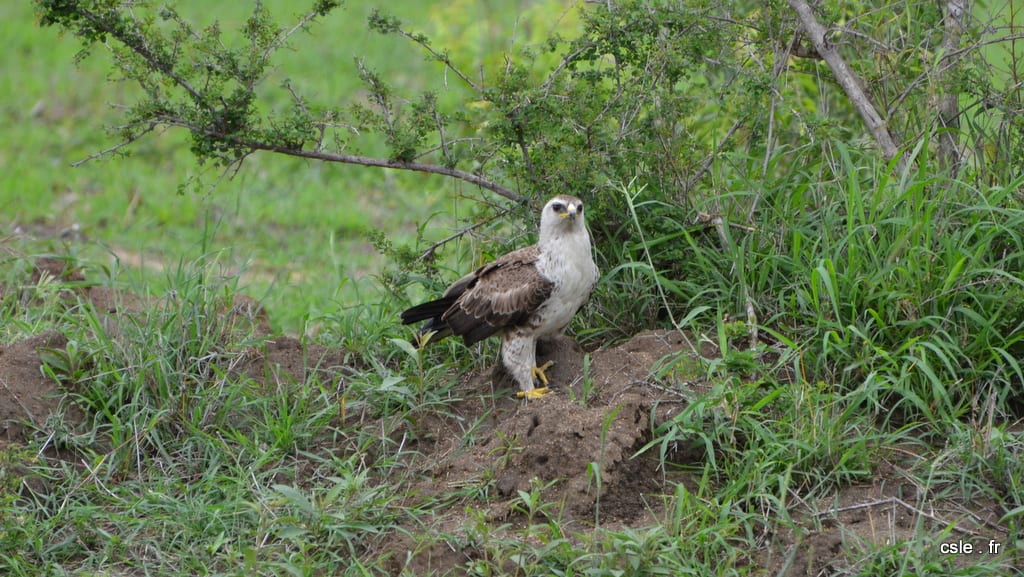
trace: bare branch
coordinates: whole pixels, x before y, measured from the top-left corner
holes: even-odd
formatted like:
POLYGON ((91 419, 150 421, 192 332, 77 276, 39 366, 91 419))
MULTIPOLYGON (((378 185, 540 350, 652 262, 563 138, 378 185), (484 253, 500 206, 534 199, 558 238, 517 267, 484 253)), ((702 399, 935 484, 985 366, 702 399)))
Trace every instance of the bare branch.
POLYGON ((285 45, 291 36, 300 30, 304 29, 321 14, 317 11, 313 11, 306 14, 290 29, 278 35, 274 42, 267 46, 260 58, 260 62, 261 66, 266 64, 273 53, 285 45))
POLYGON ((412 171, 446 176, 458 179, 491 191, 514 202, 520 203, 528 200, 512 190, 476 174, 453 168, 437 165, 372 157, 334 153, 318 150, 310 150, 288 147, 283 145, 253 140, 243 140, 235 137, 214 132, 206 128, 189 123, 180 118, 164 116, 157 119, 162 124, 181 127, 208 136, 213 137, 243 148, 273 152, 289 156, 364 166, 412 171))
POLYGON ((82 159, 72 163, 71 166, 76 168, 98 158, 117 153, 123 148, 130 145, 155 129, 158 124, 152 123, 137 133, 131 134, 127 139, 99 152, 93 153, 82 159))
MULTIPOLYGON (((861 86, 860 80, 832 44, 826 37, 826 29, 817 19, 806 0, 789 0, 789 4, 797 13, 802 26, 818 52, 828 65, 836 79, 860 115, 881 149, 883 155, 888 161, 898 157, 900 148, 861 86)), ((901 156, 897 164, 901 171, 905 166, 905 159, 901 156)))
POLYGON ((476 174, 453 168, 437 165, 361 156, 291 148, 263 142, 253 141, 245 141, 238 144, 254 149, 279 153, 284 155, 357 165, 413 171, 417 172, 442 175, 458 179, 491 191, 514 202, 525 202, 526 198, 505 187, 476 174))
POLYGON ((737 120, 722 139, 714 151, 705 158, 700 168, 686 183, 684 193, 689 192, 700 178, 704 176, 710 168, 714 161, 723 151, 726 144, 743 124, 746 119, 745 117, 737 120))
POLYGON ((507 215, 513 208, 506 208, 488 218, 473 224, 458 231, 441 240, 436 242, 429 247, 418 257, 412 262, 418 262, 431 257, 437 249, 452 241, 461 237, 481 227, 507 215))
POLYGON ((561 72, 581 54, 595 46, 594 42, 588 42, 563 58, 554 70, 549 73, 547 78, 541 87, 541 91, 546 95, 548 95, 553 84, 561 72))
POLYGON ((890 105, 893 110, 898 109, 907 98, 922 84, 928 80, 930 74, 945 74, 947 69, 957 64, 960 58, 983 47, 1008 42, 1024 39, 1024 34, 1009 35, 987 40, 979 40, 967 46, 949 52, 950 59, 943 58, 938 67, 920 74, 912 81, 908 85, 890 105))
POLYGON ((440 53, 433 49, 433 48, 422 35, 411 33, 398 26, 395 30, 400 34, 420 46, 432 55, 434 59, 444 64, 450 70, 456 74, 460 79, 477 92, 481 92, 481 87, 454 65, 448 55, 444 53, 440 53))
POLYGON ((819 517, 829 515, 833 515, 842 512, 867 508, 885 507, 898 505, 909 511, 932 521, 948 527, 960 533, 975 536, 980 536, 981 534, 974 530, 962 527, 955 523, 950 522, 918 508, 897 497, 890 497, 890 498, 866 502, 835 508, 818 511, 814 515, 819 517))

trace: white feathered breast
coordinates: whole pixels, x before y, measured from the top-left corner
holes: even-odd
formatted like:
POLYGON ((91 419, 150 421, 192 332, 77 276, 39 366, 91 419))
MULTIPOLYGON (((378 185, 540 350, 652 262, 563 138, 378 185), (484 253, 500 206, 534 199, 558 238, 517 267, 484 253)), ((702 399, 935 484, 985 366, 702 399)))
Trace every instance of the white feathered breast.
POLYGON ((589 234, 581 221, 578 227, 570 233, 559 235, 549 239, 541 247, 541 254, 537 263, 538 271, 554 283, 551 296, 536 312, 531 319, 537 328, 537 336, 545 336, 563 331, 571 321, 572 317, 588 299, 599 277, 599 270, 593 261, 589 234))

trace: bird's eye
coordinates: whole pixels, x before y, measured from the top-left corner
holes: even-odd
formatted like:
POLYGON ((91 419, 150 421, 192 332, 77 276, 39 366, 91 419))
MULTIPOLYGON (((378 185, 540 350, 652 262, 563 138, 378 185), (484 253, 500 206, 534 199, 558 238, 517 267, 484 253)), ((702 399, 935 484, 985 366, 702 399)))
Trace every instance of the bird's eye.
POLYGON ((577 205, 577 212, 581 214, 583 213, 584 207, 583 203, 582 202, 577 205))
POLYGON ((565 210, 565 206, 563 204, 559 203, 554 203, 551 207, 554 212, 556 213, 560 213, 564 211, 565 210))

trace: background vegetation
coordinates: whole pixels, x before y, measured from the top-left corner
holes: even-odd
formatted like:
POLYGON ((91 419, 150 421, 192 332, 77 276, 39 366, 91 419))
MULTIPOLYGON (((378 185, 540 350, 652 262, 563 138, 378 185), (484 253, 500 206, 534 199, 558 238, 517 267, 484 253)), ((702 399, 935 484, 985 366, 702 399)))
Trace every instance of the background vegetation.
MULTIPOLYGON (((589 348, 616 343, 650 327, 685 329, 719 346, 721 357, 696 363, 713 392, 652 432, 649 447, 671 469, 671 447, 696 443, 708 449, 700 490, 667 496, 675 518, 646 532, 599 532, 559 540, 556 522, 529 525, 507 542, 495 536, 469 571, 499 574, 513 555, 522 574, 715 569, 718 574, 747 574, 766 509, 784 518, 793 487, 802 500, 823 497, 875 474, 892 446, 911 447, 928 494, 997 501, 1012 555, 970 567, 974 574, 1001 574, 1018 563, 1024 477, 1020 426, 1024 307, 1021 13, 1010 3, 825 2, 811 13, 827 30, 822 44, 799 17, 803 3, 597 2, 408 2, 379 7, 374 2, 238 3, 217 7, 182 0, 170 11, 158 4, 40 0, 0 8, 11 48, 4 52, 4 114, 9 136, 0 156, 6 283, 25 286, 33 257, 54 252, 87 269, 87 278, 175 302, 142 320, 122 351, 88 308, 66 309, 38 282, 30 300, 4 292, 4 342, 56 327, 76 344, 46 363, 57 381, 89 383, 76 401, 91 415, 88 431, 70 431, 64 442, 84 454, 85 467, 36 460, 46 434, 7 460, 24 457, 55 487, 44 497, 5 496, 0 560, 18 574, 144 569, 149 572, 381 572, 378 541, 446 501, 404 505, 411 475, 389 434, 331 420, 351 402, 400 421, 446 409, 455 363, 488 362, 489 356, 430 350, 428 363, 389 339, 409 336, 393 324, 396 312, 472 265, 530 241, 536 207, 555 191, 584 196, 603 278, 592 305, 580 317, 575 335, 589 348), (311 381, 273 392, 186 361, 241 348, 252 330, 213 320, 240 289, 266 306, 272 330, 344 346, 358 362, 339 399, 336 382, 311 381), (881 121, 873 124, 826 55, 837 54, 881 121), (171 340, 190 352, 179 358, 152 357, 171 340), (217 382, 182 400, 178 382, 217 382), (160 471, 141 467, 142 454, 162 456, 160 471), (243 426, 220 408, 244 406, 243 426), (706 537, 696 549, 678 546, 696 534, 706 537), (304 486, 299 461, 316 479, 304 486), (276 541, 268 552, 245 543, 276 541), (105 153, 71 170, 68 163, 105 153), (341 440, 325 452, 324 435, 341 440)), ((849 569, 864 574, 945 574, 952 564, 920 539, 915 549, 876 549, 849 569)))

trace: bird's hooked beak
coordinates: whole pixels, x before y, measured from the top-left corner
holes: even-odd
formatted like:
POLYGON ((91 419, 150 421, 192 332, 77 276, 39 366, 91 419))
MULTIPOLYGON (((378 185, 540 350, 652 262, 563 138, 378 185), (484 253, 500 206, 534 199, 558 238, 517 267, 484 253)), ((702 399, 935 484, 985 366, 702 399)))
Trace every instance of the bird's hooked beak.
POLYGON ((578 214, 578 207, 574 204, 570 203, 567 207, 566 212, 562 214, 563 218, 569 218, 570 222, 574 222, 577 218, 578 214))

